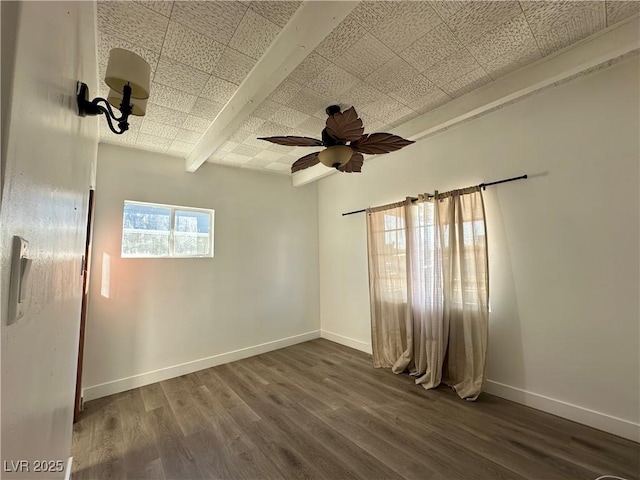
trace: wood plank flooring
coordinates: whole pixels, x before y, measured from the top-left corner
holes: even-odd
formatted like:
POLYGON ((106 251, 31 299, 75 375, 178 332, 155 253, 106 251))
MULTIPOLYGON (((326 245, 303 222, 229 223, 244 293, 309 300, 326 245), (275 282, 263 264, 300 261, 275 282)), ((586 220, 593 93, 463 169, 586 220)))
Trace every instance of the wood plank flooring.
POLYGON ((465 402, 446 386, 430 392, 415 384, 411 377, 373 368, 368 354, 320 339, 89 402, 75 427, 73 439, 74 480, 131 479, 384 479, 594 479, 607 474, 631 480, 640 478, 640 448, 639 444, 486 394, 476 402, 465 402))

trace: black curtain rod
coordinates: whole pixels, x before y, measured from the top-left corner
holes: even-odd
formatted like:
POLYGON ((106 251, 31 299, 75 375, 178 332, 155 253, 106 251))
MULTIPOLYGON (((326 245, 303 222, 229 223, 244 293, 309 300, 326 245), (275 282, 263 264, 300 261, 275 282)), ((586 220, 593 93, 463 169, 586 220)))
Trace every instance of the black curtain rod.
MULTIPOLYGON (((528 178, 527 174, 521 176, 485 183, 481 183, 476 186, 486 190, 486 187, 495 185, 509 182, 528 178)), ((360 209, 362 210, 350 211, 352 212, 343 213, 342 216, 346 216, 354 214, 366 212, 366 209, 360 209)), ((419 199, 412 196, 411 201, 416 201, 419 199)), ((428 198, 433 198, 435 195, 427 195, 428 198)))

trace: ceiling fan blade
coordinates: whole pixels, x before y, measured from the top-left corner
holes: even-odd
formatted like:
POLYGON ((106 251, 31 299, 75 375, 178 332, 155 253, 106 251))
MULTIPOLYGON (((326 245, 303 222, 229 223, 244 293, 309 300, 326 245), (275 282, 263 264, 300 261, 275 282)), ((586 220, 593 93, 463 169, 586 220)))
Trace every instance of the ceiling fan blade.
POLYGON ((343 112, 334 114, 327 119, 326 128, 328 134, 337 139, 345 141, 352 141, 357 140, 364 134, 364 129, 362 120, 358 116, 353 106, 343 112))
POLYGON ((392 152, 400 149, 415 142, 389 133, 375 133, 371 134, 365 135, 349 145, 359 152, 367 154, 380 154, 392 152))
POLYGON ((338 170, 345 173, 349 173, 360 172, 364 161, 364 158, 362 154, 354 152, 350 160, 343 166, 338 168, 338 170))
POLYGON ((319 152, 314 152, 304 156, 299 159, 293 163, 291 169, 291 173, 308 168, 319 163, 319 158, 318 156, 319 152))
POLYGON ((322 141, 312 138, 308 137, 290 136, 276 136, 272 137, 262 137, 258 138, 258 139, 267 141, 276 144, 287 146, 323 146, 322 141))

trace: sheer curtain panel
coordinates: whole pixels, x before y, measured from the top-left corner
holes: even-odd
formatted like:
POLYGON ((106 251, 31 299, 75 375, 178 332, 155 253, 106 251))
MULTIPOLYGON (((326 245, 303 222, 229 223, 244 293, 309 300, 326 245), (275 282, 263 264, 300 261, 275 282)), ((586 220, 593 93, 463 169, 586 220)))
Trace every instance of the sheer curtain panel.
POLYGON ((412 334, 411 319, 407 305, 407 290, 406 215, 410 200, 376 209, 368 209, 368 240, 370 289, 372 327, 373 360, 375 368, 390 367, 397 373, 404 371, 412 356, 412 334))
POLYGON ((395 374, 405 371, 418 377, 416 383, 432 389, 444 382, 454 388, 461 398, 475 400, 480 393, 484 382, 488 327, 488 274, 486 232, 483 198, 480 188, 474 187, 431 196, 421 195, 415 203, 410 200, 397 204, 367 210, 368 247, 373 356, 375 367, 390 367, 395 374))

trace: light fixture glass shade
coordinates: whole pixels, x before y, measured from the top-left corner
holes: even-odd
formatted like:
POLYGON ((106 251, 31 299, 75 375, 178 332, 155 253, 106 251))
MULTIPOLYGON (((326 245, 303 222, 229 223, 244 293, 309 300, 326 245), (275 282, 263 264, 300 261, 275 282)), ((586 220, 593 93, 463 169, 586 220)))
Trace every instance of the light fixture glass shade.
MULTIPOLYGON (((131 114, 135 116, 144 116, 146 113, 147 99, 143 99, 131 98, 130 102, 132 106, 132 110, 131 114)), ((123 94, 116 91, 112 89, 110 89, 108 94, 107 101, 115 108, 119 109, 123 99, 123 94)))
POLYGON ((353 150, 349 146, 341 145, 329 147, 319 153, 319 160, 324 165, 331 168, 338 168, 346 164, 351 158, 353 154, 353 150))
POLYGON ((126 84, 129 84, 132 90, 131 94, 132 98, 141 99, 146 99, 149 97, 150 85, 150 65, 140 56, 130 51, 118 48, 115 48, 110 51, 106 74, 105 81, 109 87, 117 92, 122 93, 126 84))

